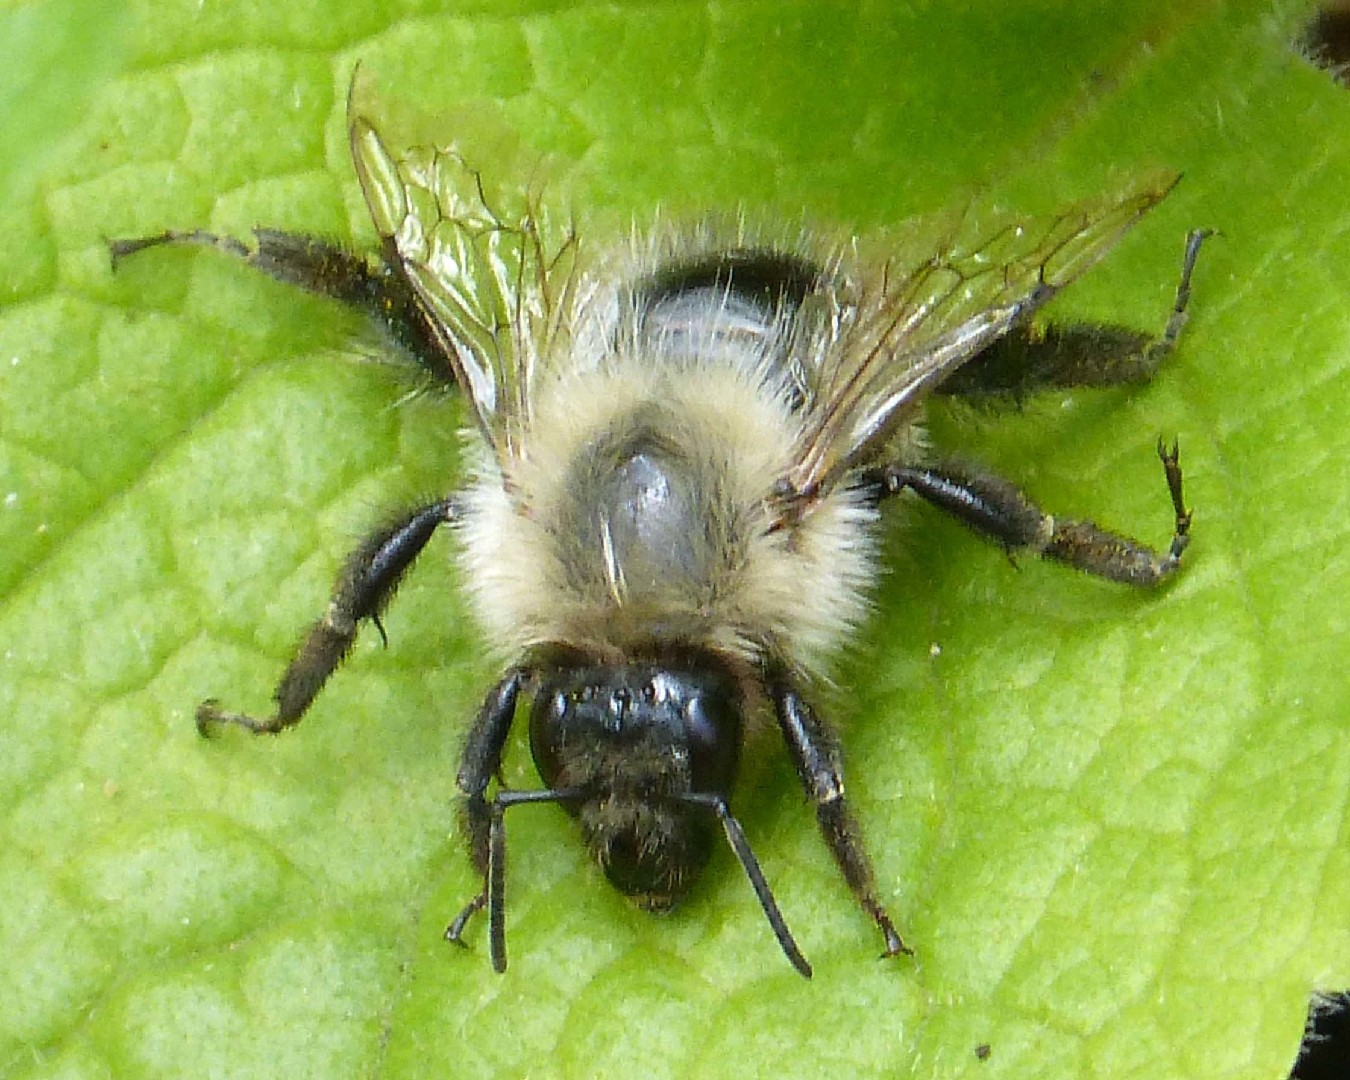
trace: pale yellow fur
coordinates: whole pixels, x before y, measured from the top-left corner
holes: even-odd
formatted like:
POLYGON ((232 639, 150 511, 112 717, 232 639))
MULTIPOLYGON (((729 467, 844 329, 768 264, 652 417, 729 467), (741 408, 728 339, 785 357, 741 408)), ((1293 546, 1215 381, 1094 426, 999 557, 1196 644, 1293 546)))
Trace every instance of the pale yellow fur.
MULTIPOLYGON (((561 641, 618 662, 637 641, 673 637, 754 661, 769 647, 802 671, 818 673, 843 636, 863 617, 876 566, 870 527, 876 514, 855 490, 841 484, 795 526, 770 533, 765 500, 792 463, 800 418, 788 405, 785 391, 766 381, 760 368, 710 360, 691 369, 633 355, 609 357, 585 370, 562 370, 553 385, 537 386, 527 440, 510 476, 501 477, 495 457, 475 440, 462 530, 461 563, 478 616, 498 652, 514 659, 534 645, 561 641), (599 599, 575 587, 576 568, 567 566, 557 541, 559 500, 569 497, 564 479, 576 453, 647 401, 680 418, 681 436, 725 463, 726 500, 747 522, 744 548, 718 568, 711 588, 699 597, 650 590, 627 595, 620 583, 599 599)), ((591 552, 594 567, 605 566, 606 552, 591 552)))

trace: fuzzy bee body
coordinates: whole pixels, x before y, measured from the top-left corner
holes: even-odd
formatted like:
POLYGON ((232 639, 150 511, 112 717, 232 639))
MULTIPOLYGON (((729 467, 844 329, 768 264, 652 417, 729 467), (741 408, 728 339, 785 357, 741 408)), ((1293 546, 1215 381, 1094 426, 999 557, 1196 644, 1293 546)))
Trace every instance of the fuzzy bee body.
POLYGON ((551 642, 567 642, 608 661, 671 644, 711 649, 753 664, 772 641, 798 669, 818 671, 843 632, 859 620, 873 569, 874 500, 852 485, 839 485, 794 530, 773 530, 772 494, 792 465, 804 419, 799 390, 792 384, 792 318, 786 298, 760 308, 736 294, 731 286, 696 286, 656 299, 639 295, 600 305, 585 338, 608 345, 592 357, 569 356, 534 394, 529 429, 504 473, 488 454, 476 454, 463 524, 465 575, 481 618, 506 656, 551 642))
POLYGON ((342 570, 325 614, 313 625, 277 687, 275 715, 260 719, 204 702, 196 715, 203 735, 230 724, 272 734, 296 724, 349 651, 361 622, 379 620, 405 574, 441 524, 453 525, 472 607, 505 671, 470 726, 456 783, 468 851, 485 884, 446 931, 457 942, 476 911, 488 908, 493 966, 505 969, 505 810, 524 802, 556 802, 578 819, 585 840, 614 885, 652 910, 670 907, 700 874, 720 828, 747 874, 782 949, 801 974, 811 975, 730 805, 747 720, 757 711, 772 712, 833 857, 860 905, 882 931, 888 956, 908 951, 887 914, 845 792, 840 741, 806 696, 865 612, 877 570, 874 534, 881 502, 907 490, 998 542, 1134 585, 1153 585, 1172 575, 1189 538, 1176 449, 1160 447, 1176 517, 1172 543, 1164 553, 1086 522, 1056 520, 998 477, 930 459, 919 427, 924 400, 959 373, 974 389, 1118 383, 1147 377, 1173 345, 1185 319, 1190 274, 1204 233, 1190 235, 1175 309, 1160 340, 1117 331, 1111 356, 1090 359, 1062 333, 1043 364, 1027 320, 1167 193, 1168 183, 1066 211, 1053 219, 956 230, 934 255, 911 263, 866 261, 848 247, 775 242, 738 224, 666 231, 618 252, 585 248, 573 228, 556 229, 527 201, 509 214, 490 204, 481 179, 453 149, 417 148, 395 155, 360 109, 351 109, 352 159, 383 248, 375 261, 305 236, 258 229, 253 247, 208 233, 174 233, 112 244, 114 260, 165 242, 214 245, 273 276, 365 310, 431 377, 464 393, 474 428, 462 490, 405 512, 363 541, 342 570), (544 788, 520 792, 492 785, 521 698, 530 698, 530 742, 544 788), (999 351, 1014 343, 1011 376, 999 351))
MULTIPOLYGON (((797 528, 774 530, 771 494, 789 468, 803 424, 801 393, 792 381, 794 299, 785 295, 742 295, 734 281, 704 285, 667 266, 664 292, 621 284, 622 296, 597 300, 573 322, 598 351, 565 358, 531 403, 531 420, 507 474, 490 455, 478 453, 465 501, 460 556, 479 617, 508 657, 567 650, 584 661, 580 673, 557 675, 537 692, 531 732, 536 761, 549 788, 600 791, 604 798, 572 801, 588 845, 615 884, 650 910, 668 908, 696 877, 711 851, 715 823, 705 809, 677 798, 691 792, 730 793, 735 777, 746 701, 753 697, 754 674, 772 653, 795 670, 819 670, 842 634, 859 620, 874 567, 875 500, 856 485, 839 485, 797 528), (596 708, 549 706, 569 688, 595 691, 596 708)), ((702 252, 687 265, 703 266, 702 252)))

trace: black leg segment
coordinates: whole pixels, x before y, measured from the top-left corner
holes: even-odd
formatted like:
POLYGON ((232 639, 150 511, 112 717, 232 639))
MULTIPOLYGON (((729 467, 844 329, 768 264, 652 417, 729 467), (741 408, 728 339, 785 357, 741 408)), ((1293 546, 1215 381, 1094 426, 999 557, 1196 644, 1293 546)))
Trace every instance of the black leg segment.
POLYGON ((894 466, 875 470, 866 477, 881 497, 908 489, 1012 552, 1024 550, 1065 563, 1090 574, 1126 584, 1143 587, 1156 585, 1173 575, 1189 542, 1192 514, 1185 508, 1178 445, 1174 442, 1169 449, 1160 439, 1157 450, 1165 470, 1174 516, 1174 532, 1168 549, 1162 553, 1132 538, 1103 529, 1089 521, 1061 520, 1045 513, 1014 485, 995 475, 953 464, 927 467, 894 466))
POLYGON ((272 278, 348 305, 368 316, 437 383, 448 387, 456 384, 453 368, 437 340, 413 288, 395 261, 383 260, 373 267, 367 258, 332 243, 308 236, 265 228, 254 229, 255 245, 252 249, 241 241, 200 230, 169 231, 150 237, 112 241, 109 246, 114 269, 125 258, 154 246, 207 246, 237 258, 272 278))
POLYGON ((273 693, 277 706, 274 716, 264 719, 222 710, 213 698, 203 702, 197 709, 196 720, 200 734, 211 735, 221 726, 237 725, 259 734, 275 734, 299 722, 327 680, 348 655, 362 619, 370 619, 384 635, 379 619, 405 574, 440 525, 456 519, 454 499, 443 499, 417 508, 370 535, 349 557, 338 577, 325 615, 313 624, 273 693))
POLYGON ((488 862, 488 839, 489 817, 485 792, 493 777, 499 772, 502 752, 514 718, 518 698, 526 679, 526 673, 516 668, 510 672, 489 692, 465 741, 456 778, 456 785, 461 797, 461 815, 464 835, 468 841, 472 864, 479 873, 486 873, 488 862))
POLYGON ((872 866, 863 844, 860 828, 846 802, 842 770, 842 756, 836 734, 801 695, 786 669, 774 664, 766 674, 766 688, 772 700, 779 726, 797 769, 802 786, 815 806, 819 826, 835 861, 858 902, 882 932, 885 942, 885 956, 912 953, 900 937, 877 894, 872 866))
POLYGON ((487 908, 487 934, 494 971, 506 972, 506 810, 525 803, 572 802, 584 793, 570 790, 514 791, 499 789, 490 802, 482 797, 491 779, 497 772, 525 672, 513 671, 491 690, 468 737, 456 782, 463 797, 460 801, 460 817, 474 868, 483 876, 483 889, 469 901, 445 930, 445 940, 464 945, 464 928, 477 913, 487 908))
POLYGON ((1146 382, 1172 352, 1187 321, 1193 271, 1203 242, 1212 235, 1212 230, 1194 230, 1188 235, 1173 308, 1162 334, 1157 337, 1118 325, 1060 324, 1018 326, 959 369, 941 385, 937 393, 970 397, 1003 394, 1017 399, 1040 390, 1056 388, 1103 387, 1146 382))
POLYGON ((485 797, 487 787, 500 768, 501 756, 513 721, 519 695, 527 675, 521 669, 510 671, 488 694, 465 742, 455 784, 460 793, 459 808, 461 831, 466 840, 473 868, 485 879, 483 889, 464 907, 447 928, 444 937, 463 946, 462 935, 469 920, 488 903, 491 881, 492 838, 494 826, 493 809, 485 797))

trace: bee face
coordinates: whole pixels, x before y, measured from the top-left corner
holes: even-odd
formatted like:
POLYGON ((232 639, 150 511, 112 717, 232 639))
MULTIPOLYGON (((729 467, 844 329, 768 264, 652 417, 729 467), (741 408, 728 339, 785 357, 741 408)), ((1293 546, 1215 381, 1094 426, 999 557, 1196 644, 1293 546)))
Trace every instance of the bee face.
POLYGON ((739 686, 713 657, 695 658, 682 668, 667 664, 604 665, 558 670, 547 676, 536 690, 530 721, 530 745, 541 778, 549 788, 574 793, 563 805, 578 819, 586 842, 614 886, 652 910, 668 908, 685 893, 710 856, 716 824, 703 806, 685 800, 692 791, 730 795, 741 748, 742 714, 739 686))
POLYGON ((460 942, 473 915, 487 907, 493 965, 505 971, 505 811, 520 803, 556 802, 571 814, 611 883, 649 909, 665 909, 685 893, 707 861, 719 828, 741 865, 783 952, 801 974, 811 974, 730 804, 749 710, 771 711, 827 845, 861 908, 883 934, 887 956, 909 952, 889 918, 844 787, 842 742, 806 693, 865 612, 878 567, 872 534, 882 502, 909 491, 1010 550, 1026 550, 1129 585, 1153 586, 1171 577, 1190 538, 1177 447, 1158 443, 1175 517, 1172 542, 1164 552, 1090 523, 1053 518, 996 475, 933 457, 921 436, 922 406, 929 395, 1124 383, 1148 377, 1174 345, 1185 321, 1190 278, 1205 232, 1189 235, 1175 306, 1160 339, 1120 329, 1031 332, 1029 318, 1167 194, 1171 181, 1069 209, 1048 220, 962 225, 927 259, 871 265, 798 236, 788 245, 738 227, 665 230, 630 250, 584 248, 575 228, 557 228, 527 199, 512 212, 487 204, 481 179, 454 149, 417 148, 395 155, 363 111, 352 107, 349 134, 355 168, 383 248, 374 260, 305 236, 258 229, 254 246, 196 231, 113 243, 114 260, 163 243, 211 245, 275 277, 362 309, 427 376, 464 394, 476 439, 464 488, 393 516, 354 551, 276 690, 276 714, 260 719, 204 701, 196 715, 203 735, 229 724, 272 735, 297 723, 350 650, 362 621, 377 626, 404 575, 444 523, 454 527, 471 602, 505 670, 469 727, 456 785, 468 855, 484 883, 445 934, 460 942), (495 784, 518 704, 531 694, 530 741, 543 788, 523 792, 495 784))

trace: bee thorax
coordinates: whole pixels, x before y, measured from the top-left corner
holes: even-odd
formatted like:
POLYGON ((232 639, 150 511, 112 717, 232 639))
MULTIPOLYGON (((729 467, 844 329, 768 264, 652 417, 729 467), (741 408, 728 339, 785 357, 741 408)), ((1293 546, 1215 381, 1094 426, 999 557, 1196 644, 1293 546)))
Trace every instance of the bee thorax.
POLYGON ((627 660, 649 639, 713 649, 754 662, 771 641, 799 667, 815 669, 865 610, 864 596, 873 574, 872 511, 847 487, 832 493, 810 518, 791 532, 772 533, 765 499, 788 466, 794 419, 786 394, 742 367, 714 365, 695 387, 658 363, 587 373, 564 396, 569 406, 535 416, 530 453, 504 481, 485 460, 468 500, 463 549, 465 577, 490 637, 507 657, 560 639, 596 653, 627 660))
POLYGON ((697 460, 677 448, 651 420, 638 420, 627 431, 601 437, 576 461, 568 484, 571 496, 564 509, 559 535, 568 537, 567 564, 577 584, 588 594, 604 597, 616 605, 659 601, 666 596, 685 597, 709 591, 720 556, 703 526, 708 497, 706 472, 697 460))

